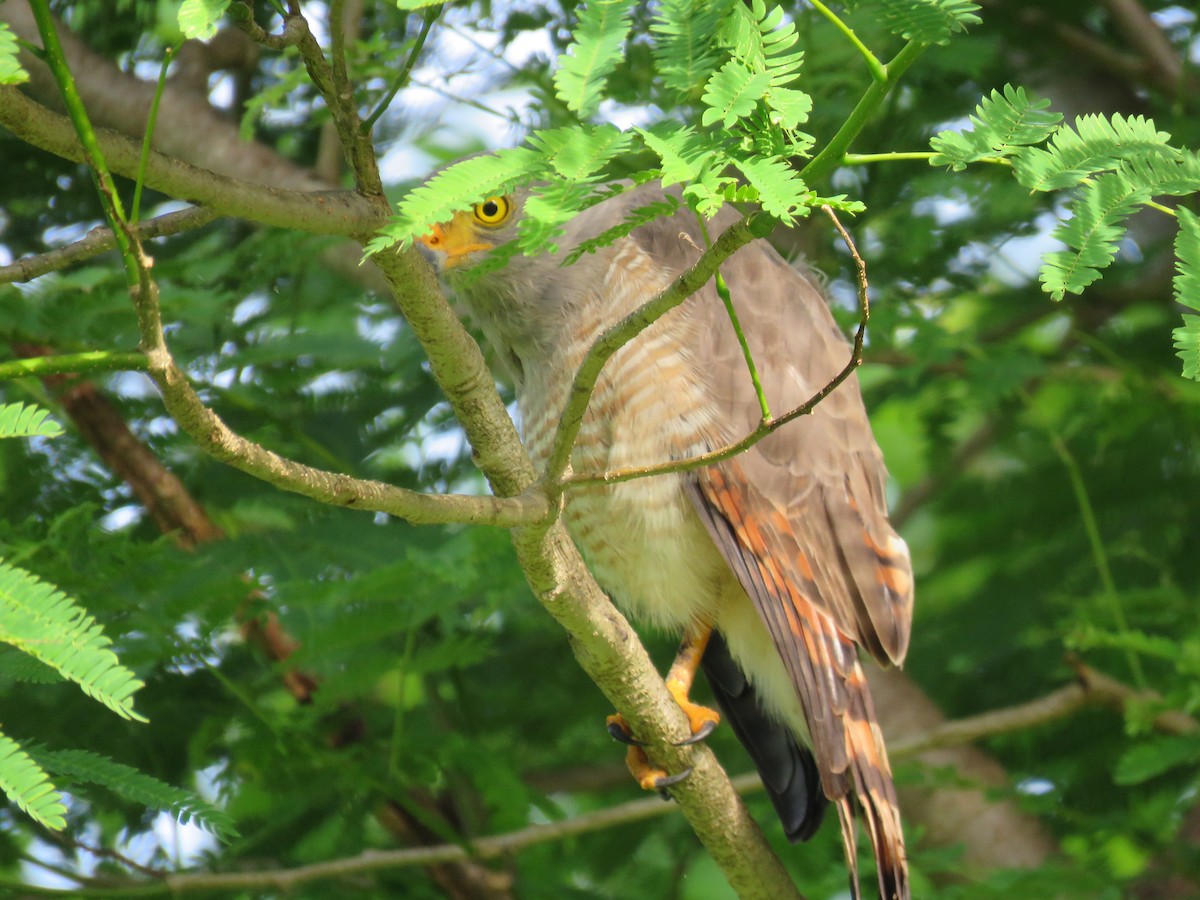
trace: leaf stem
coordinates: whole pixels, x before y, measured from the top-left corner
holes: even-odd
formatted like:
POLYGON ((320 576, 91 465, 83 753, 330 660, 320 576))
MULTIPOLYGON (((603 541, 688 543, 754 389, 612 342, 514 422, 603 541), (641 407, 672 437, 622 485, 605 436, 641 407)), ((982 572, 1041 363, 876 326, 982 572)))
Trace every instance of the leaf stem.
POLYGON ((96 184, 105 213, 118 244, 129 284, 136 287, 139 283, 139 270, 132 241, 125 229, 127 219, 114 182, 105 162, 104 157, 69 68, 47 0, 30 0, 30 4, 43 44, 44 57, 55 78, 69 115, 83 149, 85 160, 96 184))
MULTIPOLYGON (((716 290, 724 305, 742 351, 759 404, 762 419, 769 420, 771 416, 769 406, 755 362, 738 315, 732 301, 731 294, 719 268, 715 275, 716 290)), ((702 216, 697 213, 696 217, 707 248, 712 246, 706 222, 702 216)))
POLYGON ((376 121, 390 105, 396 95, 408 82, 412 71, 433 25, 439 17, 443 7, 439 5, 425 9, 421 28, 403 65, 385 95, 377 106, 360 125, 360 133, 368 134, 376 121))
POLYGON ((849 26, 820 0, 810 0, 811 5, 828 20, 847 38, 863 57, 871 74, 872 79, 877 83, 886 82, 888 75, 887 69, 871 51, 866 47, 849 26))
POLYGON ((152 139, 169 66, 180 45, 166 48, 149 113, 139 161, 134 193, 131 205, 130 223, 135 225, 139 220, 141 196, 152 145, 152 139))
MULTIPOLYGON (((1114 624, 1120 634, 1129 634, 1129 628, 1120 596, 1117 589, 1093 507, 1078 463, 1063 439, 1048 427, 1044 427, 1051 447, 1066 469, 1105 598, 1110 606, 1114 624)), ((1126 658, 1135 682, 1139 688, 1145 690, 1147 682, 1137 653, 1131 647, 1126 647, 1126 658)))
POLYGON ((889 152, 854 154, 848 153, 844 154, 841 160, 842 165, 864 165, 881 162, 930 160, 935 154, 931 151, 909 151, 907 152, 889 152))
POLYGON ((882 81, 876 80, 868 87, 842 126, 825 147, 799 171, 801 178, 810 186, 825 177, 838 165, 842 164, 846 152, 906 70, 920 55, 928 45, 915 41, 909 41, 886 66, 886 76, 882 81))
POLYGON ((101 371, 146 371, 149 363, 143 353, 137 352, 92 351, 87 352, 27 358, 0 363, 0 381, 29 377, 43 377, 54 375, 101 371))

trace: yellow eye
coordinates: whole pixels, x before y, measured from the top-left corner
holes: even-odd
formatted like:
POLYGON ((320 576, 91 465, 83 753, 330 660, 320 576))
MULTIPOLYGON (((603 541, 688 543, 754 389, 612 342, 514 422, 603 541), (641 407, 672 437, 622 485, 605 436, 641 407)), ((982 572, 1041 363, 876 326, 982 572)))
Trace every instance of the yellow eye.
POLYGON ((509 216, 511 212, 511 205, 507 197, 493 196, 474 206, 474 216, 482 225, 495 226, 504 222, 509 216))

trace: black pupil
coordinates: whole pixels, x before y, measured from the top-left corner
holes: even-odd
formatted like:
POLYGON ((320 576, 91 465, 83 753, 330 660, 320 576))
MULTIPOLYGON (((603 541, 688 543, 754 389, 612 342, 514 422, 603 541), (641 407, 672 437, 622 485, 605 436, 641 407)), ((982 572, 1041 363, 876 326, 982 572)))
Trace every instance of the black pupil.
POLYGON ((494 201, 489 200, 482 205, 482 212, 485 217, 491 218, 499 214, 499 205, 494 201))

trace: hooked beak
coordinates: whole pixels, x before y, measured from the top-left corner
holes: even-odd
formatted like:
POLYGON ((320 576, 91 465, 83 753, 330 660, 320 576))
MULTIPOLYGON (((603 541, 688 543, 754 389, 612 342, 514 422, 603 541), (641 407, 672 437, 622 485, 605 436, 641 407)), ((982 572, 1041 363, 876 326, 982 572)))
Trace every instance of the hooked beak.
POLYGON ((428 234, 417 239, 422 248, 422 253, 443 271, 460 265, 467 261, 471 254, 492 249, 492 245, 478 240, 469 220, 465 214, 458 213, 447 223, 434 225, 428 234))

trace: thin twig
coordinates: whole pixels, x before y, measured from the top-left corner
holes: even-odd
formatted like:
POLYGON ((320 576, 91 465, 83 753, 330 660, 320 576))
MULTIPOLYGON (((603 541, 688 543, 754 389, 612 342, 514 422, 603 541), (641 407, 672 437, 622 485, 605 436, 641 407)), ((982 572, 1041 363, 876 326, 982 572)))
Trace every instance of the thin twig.
POLYGON ((567 488, 600 484, 609 484, 677 472, 685 472, 711 465, 739 455, 784 425, 803 415, 810 414, 816 406, 838 387, 861 365, 863 345, 870 312, 866 267, 853 241, 829 206, 822 206, 823 210, 829 215, 851 254, 856 266, 860 317, 849 360, 840 372, 805 402, 776 418, 763 417, 756 428, 742 439, 719 449, 683 459, 645 466, 623 468, 603 473, 583 473, 562 478, 560 483, 567 488))
MULTIPOLYGON (((53 271, 62 270, 73 264, 92 258, 117 246, 116 238, 110 227, 96 226, 85 237, 70 244, 44 253, 21 258, 8 265, 0 266, 0 283, 23 283, 53 271)), ((221 216, 216 211, 205 207, 190 207, 137 223, 137 236, 143 240, 176 234, 205 226, 221 216)))
POLYGON ((360 131, 364 134, 369 134, 374 124, 390 105, 395 96, 407 83, 432 27, 437 20, 443 8, 441 5, 425 8, 421 28, 404 63, 384 96, 375 108, 360 125, 360 131))
POLYGON ((707 283, 719 269, 720 265, 735 252, 756 238, 765 236, 776 223, 763 213, 739 220, 728 228, 702 254, 694 265, 680 274, 674 281, 649 301, 606 330, 587 352, 577 372, 567 399, 548 459, 544 480, 549 484, 574 484, 576 479, 563 477, 588 405, 604 365, 617 351, 670 310, 678 306, 707 283))

